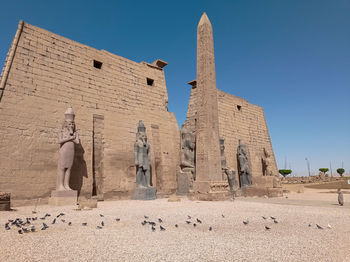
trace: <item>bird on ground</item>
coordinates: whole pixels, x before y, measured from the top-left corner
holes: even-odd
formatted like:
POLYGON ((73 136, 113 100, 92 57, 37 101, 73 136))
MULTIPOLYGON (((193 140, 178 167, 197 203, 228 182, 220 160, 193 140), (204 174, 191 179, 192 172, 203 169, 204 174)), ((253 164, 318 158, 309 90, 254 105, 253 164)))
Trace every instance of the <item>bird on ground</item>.
POLYGON ((32 225, 31 230, 31 232, 35 232, 36 229, 34 225, 32 225))
POLYGON ((160 229, 161 231, 165 231, 166 229, 160 225, 160 229))
POLYGON ((243 223, 244 225, 248 225, 249 223, 248 218, 245 222, 244 220, 243 223))
POLYGON ((319 225, 317 223, 316 225, 318 229, 322 229, 324 228, 319 225))
POLYGON ((8 224, 7 222, 5 225, 5 229, 8 230, 10 230, 11 229, 8 224))
POLYGON ((162 223, 163 222, 161 218, 158 218, 159 223, 162 223))
POLYGON ((49 228, 46 223, 43 223, 43 227, 48 228, 49 228))
POLYGON ((147 219, 150 217, 144 215, 144 218, 147 219))
POLYGON ((51 214, 46 213, 45 216, 46 217, 51 216, 51 214))
POLYGON ((270 216, 271 219, 274 220, 277 218, 270 216))
POLYGON ((59 215, 62 216, 66 215, 65 214, 61 212, 59 215))
POLYGON ((210 231, 212 231, 212 227, 210 225, 209 230, 210 231))
POLYGON ((104 215, 102 214, 98 214, 101 216, 99 217, 104 217, 104 215))
POLYGON ((33 221, 37 220, 37 217, 33 217, 32 220, 33 221))
POLYGON ((81 224, 83 225, 81 226, 87 226, 87 223, 85 222, 81 224))
POLYGON ((201 220, 197 218, 196 220, 198 223, 202 223, 202 221, 201 220))
POLYGON ((68 226, 71 226, 72 224, 72 222, 70 222, 69 221, 68 226))
POLYGON ((196 227, 197 226, 194 222, 193 226, 196 227))
POLYGON ((191 216, 187 215, 188 219, 191 219, 191 216))
POLYGON ((178 224, 175 224, 175 227, 178 228, 178 224))
POLYGON ((41 230, 46 230, 46 227, 42 227, 41 230))
POLYGON ((190 221, 186 221, 187 224, 190 224, 192 222, 190 221))
POLYGON ((311 227, 312 225, 310 222, 308 226, 311 227))
POLYGON ((66 221, 67 220, 61 219, 61 220, 64 224, 66 221))
POLYGON ((23 234, 23 232, 21 229, 19 230, 18 231, 19 234, 23 234))
POLYGON ((275 218, 274 223, 277 224, 278 224, 278 222, 275 218))
POLYGON ((156 226, 156 223, 151 221, 152 222, 148 222, 150 225, 155 226, 156 226))
POLYGON ((155 232, 156 230, 156 229, 152 224, 152 232, 155 232))
POLYGON ((146 223, 146 221, 141 222, 142 225, 144 226, 146 223))
POLYGON ((327 226, 330 230, 332 228, 330 224, 327 225, 327 226))
POLYGON ((103 226, 105 225, 103 220, 101 223, 102 227, 103 226))
POLYGON ((262 216, 263 219, 266 220, 266 217, 262 216))
POLYGON ((270 230, 271 228, 267 226, 265 226, 266 231, 267 230, 270 230))
POLYGON ((42 217, 39 219, 44 220, 46 219, 46 217, 42 217))
POLYGON ((222 218, 226 218, 225 217, 222 213, 222 218))
POLYGON ((31 231, 27 228, 23 227, 22 229, 24 233, 27 233, 31 231))
POLYGON ((97 229, 102 229, 102 227, 101 226, 97 226, 97 229))
POLYGON ((116 221, 119 222, 120 220, 120 218, 116 218, 116 221))
POLYGON ((56 222, 56 217, 52 222, 52 224, 55 224, 56 222))

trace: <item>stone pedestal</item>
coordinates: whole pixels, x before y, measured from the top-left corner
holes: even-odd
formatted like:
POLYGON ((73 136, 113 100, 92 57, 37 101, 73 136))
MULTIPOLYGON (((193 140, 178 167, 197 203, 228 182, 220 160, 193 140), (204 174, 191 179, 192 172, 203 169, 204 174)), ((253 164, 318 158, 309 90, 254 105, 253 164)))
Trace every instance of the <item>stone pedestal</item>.
POLYGON ((178 184, 177 193, 179 195, 185 195, 193 191, 193 176, 191 172, 179 172, 177 175, 177 186, 178 184))
POLYGON ((188 195, 191 200, 213 201, 217 201, 232 200, 234 199, 234 192, 229 191, 229 187, 228 182, 224 181, 197 181, 193 183, 193 193, 188 195))
POLYGON ((55 190, 51 192, 51 196, 48 201, 49 205, 59 206, 66 205, 76 205, 77 203, 77 191, 75 190, 59 191, 55 190))
POLYGON ((11 194, 7 192, 0 192, 0 211, 9 211, 11 210, 10 205, 10 198, 11 194))
POLYGON ((136 187, 133 196, 132 200, 152 200, 156 199, 156 189, 152 187, 136 187))
POLYGON ((264 187, 250 186, 248 187, 244 187, 240 189, 241 191, 241 195, 247 197, 265 197, 263 196, 272 197, 279 197, 283 196, 283 189, 281 188, 264 187))

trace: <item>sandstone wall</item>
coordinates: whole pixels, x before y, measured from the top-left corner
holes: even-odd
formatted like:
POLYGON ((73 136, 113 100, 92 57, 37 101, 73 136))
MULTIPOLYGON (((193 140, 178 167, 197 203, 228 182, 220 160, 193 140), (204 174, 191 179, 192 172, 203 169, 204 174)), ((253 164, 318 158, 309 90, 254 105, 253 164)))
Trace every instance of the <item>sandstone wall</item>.
POLYGON ((8 78, 2 75, 3 93, 0 103, 0 191, 11 191, 13 198, 22 199, 41 197, 47 197, 55 186, 58 152, 57 135, 61 128, 66 108, 71 105, 76 115, 76 124, 81 140, 81 147, 77 147, 71 182, 73 188, 81 190, 81 194, 92 195, 94 181, 105 196, 129 197, 135 186, 135 171, 133 149, 138 121, 143 119, 151 148, 152 180, 159 193, 167 194, 176 190, 176 179, 175 172, 179 159, 179 129, 174 114, 167 111, 167 93, 163 68, 143 62, 137 63, 103 50, 98 50, 57 35, 37 27, 24 23, 20 29, 20 38, 12 43, 11 50, 15 50, 13 58, 9 55, 3 71, 9 70, 8 78), (96 150, 100 150, 98 157, 93 157, 93 140, 95 134, 96 150), (94 60, 102 62, 102 69, 94 68, 94 60), (147 84, 147 78, 154 80, 153 85, 147 84))
MULTIPOLYGON (((217 89, 217 93, 219 116, 219 135, 225 139, 225 153, 227 160, 227 165, 233 168, 237 171, 237 154, 238 140, 242 140, 247 145, 249 152, 249 158, 251 167, 253 184, 272 187, 272 177, 263 177, 263 170, 262 159, 264 154, 263 149, 266 148, 271 155, 272 168, 274 173, 278 175, 277 167, 264 114, 262 107, 250 103, 246 100, 226 93, 217 89)), ((187 116, 186 125, 194 131, 196 128, 196 107, 199 101, 198 94, 198 88, 192 87, 187 116)), ((236 172, 238 182, 238 175, 236 172)))

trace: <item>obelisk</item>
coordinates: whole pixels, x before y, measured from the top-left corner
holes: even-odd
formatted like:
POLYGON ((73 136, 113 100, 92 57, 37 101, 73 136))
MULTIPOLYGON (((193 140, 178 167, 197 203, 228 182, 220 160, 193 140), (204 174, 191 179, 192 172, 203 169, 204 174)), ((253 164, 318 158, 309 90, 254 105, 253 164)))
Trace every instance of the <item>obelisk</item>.
POLYGON ((219 129, 218 108, 216 82, 213 34, 212 26, 205 12, 201 18, 197 30, 197 83, 199 103, 197 111, 196 136, 196 181, 200 182, 209 181, 221 181, 222 179, 220 147, 219 142, 219 129))

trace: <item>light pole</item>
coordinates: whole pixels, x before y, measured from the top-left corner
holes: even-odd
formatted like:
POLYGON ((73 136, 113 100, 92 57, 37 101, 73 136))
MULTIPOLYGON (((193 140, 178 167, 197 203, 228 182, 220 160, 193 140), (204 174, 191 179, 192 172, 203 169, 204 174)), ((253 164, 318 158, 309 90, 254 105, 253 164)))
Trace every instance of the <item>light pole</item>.
POLYGON ((309 178, 311 176, 310 171, 310 164, 308 158, 306 157, 305 159, 307 163, 308 172, 309 174, 309 178))

